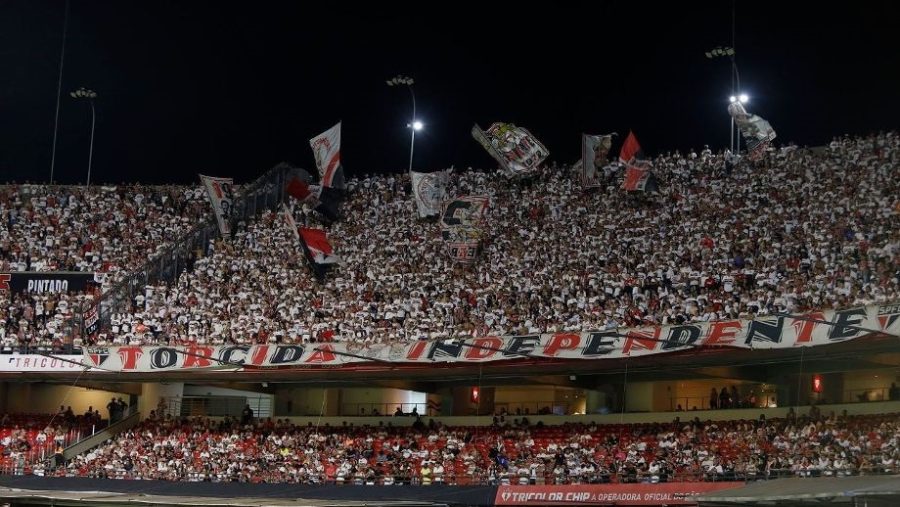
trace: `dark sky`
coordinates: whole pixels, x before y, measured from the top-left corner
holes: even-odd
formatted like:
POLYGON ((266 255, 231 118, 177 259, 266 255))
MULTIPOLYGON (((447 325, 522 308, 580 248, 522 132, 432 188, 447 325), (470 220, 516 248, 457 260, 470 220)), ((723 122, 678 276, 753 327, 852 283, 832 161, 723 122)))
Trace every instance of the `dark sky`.
MULTIPOLYGON (((57 151, 56 180, 69 184, 85 179, 91 118, 88 104, 71 99, 67 92, 84 85, 99 92, 92 181, 190 182, 201 172, 249 181, 282 159, 308 168, 314 165, 307 139, 343 119, 343 164, 349 173, 404 170, 408 164, 410 100, 406 90, 386 87, 385 80, 401 72, 415 77, 420 118, 428 125, 417 139, 415 167, 425 171, 454 165, 488 167, 494 163, 468 134, 473 122, 510 121, 529 128, 551 150, 551 159, 569 163, 579 158, 580 132, 636 131, 646 153, 728 143, 729 118, 726 109, 731 82, 727 60, 706 60, 704 51, 731 42, 731 2, 514 2, 380 3, 374 8, 356 2, 322 2, 345 5, 328 9, 306 2, 71 1, 57 151)), ((784 141, 822 145, 833 135, 897 128, 900 115, 900 9, 897 2, 755 2, 737 1, 737 52, 743 90, 752 97, 748 109, 768 119, 784 141)), ((64 0, 0 0, 0 181, 48 180, 64 9, 64 0)))

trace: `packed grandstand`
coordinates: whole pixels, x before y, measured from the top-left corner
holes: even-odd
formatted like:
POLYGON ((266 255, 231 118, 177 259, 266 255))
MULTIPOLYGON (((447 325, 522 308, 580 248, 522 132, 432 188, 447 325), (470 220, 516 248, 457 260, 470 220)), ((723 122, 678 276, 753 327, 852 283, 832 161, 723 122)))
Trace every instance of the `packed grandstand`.
MULTIPOLYGON (((900 450, 900 419, 897 414, 852 416, 813 412, 769 420, 762 416, 754 420, 701 421, 697 418, 674 419, 671 423, 534 425, 519 417, 487 426, 453 427, 419 420, 412 426, 297 426, 286 420, 179 418, 150 416, 145 422, 58 467, 51 459, 24 465, 20 472, 65 477, 224 482, 382 485, 399 484, 516 484, 527 485, 750 480, 792 476, 817 477, 896 473, 900 450)), ((11 420, 2 432, 4 449, 13 456, 32 446, 47 446, 47 418, 33 418, 29 421, 11 420)), ((16 456, 4 458, 4 471, 15 472, 16 456)), ((60 423, 81 425, 81 418, 60 423)))
MULTIPOLYGON (((757 368, 734 363, 728 350, 706 354, 688 371, 610 369, 609 378, 580 380, 563 369, 543 370, 537 362, 510 374, 528 385, 531 376, 571 390, 580 381, 597 395, 577 409, 558 399, 532 411, 495 403, 483 368, 446 388, 433 382, 447 370, 395 370, 398 389, 432 389, 411 415, 392 399, 352 401, 348 411, 327 398, 346 386, 382 386, 348 363, 327 372, 345 383, 334 390, 310 375, 309 387, 269 386, 268 371, 215 370, 214 366, 247 366, 208 356, 216 345, 251 347, 343 343, 342 354, 363 361, 391 362, 354 354, 367 346, 441 344, 456 339, 531 336, 545 348, 575 348, 577 333, 733 322, 796 314, 795 327, 806 314, 864 344, 894 335, 900 300, 900 135, 890 133, 838 138, 823 148, 771 147, 739 162, 728 152, 666 153, 644 163, 653 169, 653 189, 623 191, 629 164, 612 162, 599 166, 594 184, 586 189, 578 167, 546 165, 519 179, 496 171, 466 170, 448 173, 445 197, 484 196, 489 204, 478 232, 478 250, 463 263, 449 254, 442 218, 421 218, 411 174, 379 174, 347 179, 339 209, 323 213, 323 200, 297 199, 299 192, 256 183, 237 188, 231 223, 223 223, 221 206, 200 186, 107 185, 88 188, 9 183, 0 191, 0 283, 55 272, 74 287, 42 285, 2 292, 0 340, 8 385, 0 394, 7 406, 27 410, 29 401, 12 398, 50 392, 64 404, 55 415, 9 410, 0 423, 0 473, 52 480, 66 478, 321 485, 570 486, 734 483, 788 477, 854 477, 897 473, 900 456, 900 391, 893 382, 897 347, 880 341, 870 351, 811 354, 804 364, 803 348, 831 343, 832 333, 812 344, 800 333, 757 368), (175 373, 165 379, 131 377, 105 363, 107 356, 136 357, 162 346, 205 363, 209 371, 175 373), (319 267, 295 227, 324 229, 335 261, 319 267), (655 378, 699 380, 700 398, 680 398, 655 378), (250 409, 252 393, 278 398, 264 416, 250 409), (277 201, 237 205, 257 188, 280 195, 277 201), (217 408, 234 401, 235 389, 247 389, 244 412, 217 408), (74 366, 70 376, 52 377, 58 372, 33 358, 74 366), (95 408, 96 391, 130 395, 95 408), (50 386, 17 388, 19 372, 50 386), (891 375, 878 389, 868 389, 872 371, 891 375), (847 411, 848 401, 883 403, 874 408, 847 411), (857 308, 859 320, 820 314, 857 308), (759 385, 780 383, 778 395, 764 398, 759 385), (827 370, 828 392, 808 365, 827 370), (198 224, 226 233, 199 235, 198 224), (627 390, 642 378, 647 389, 627 390)), ((148 362, 139 373, 171 373, 167 366, 148 362)), ((498 343, 484 349, 521 359, 498 343)), ((644 334, 646 349, 666 341, 644 334)), ((688 485, 677 494, 694 496, 699 489, 688 485)))
MULTIPOLYGON (((0 310, 0 340, 6 350, 21 347, 61 350, 67 346, 98 345, 290 343, 333 341, 371 343, 587 330, 731 319, 888 303, 900 299, 899 187, 894 175, 900 155, 900 139, 894 132, 855 138, 841 138, 820 149, 790 147, 769 150, 762 160, 729 166, 723 153, 669 153, 652 160, 660 191, 640 195, 620 189, 621 174, 610 164, 600 187, 585 191, 568 168, 551 166, 525 181, 511 180, 495 172, 463 171, 451 175, 449 195, 483 194, 491 197, 479 261, 471 266, 452 262, 434 222, 418 218, 407 175, 375 175, 349 180, 340 218, 327 233, 342 261, 320 282, 310 269, 279 213, 272 210, 238 223, 231 240, 216 239, 193 253, 192 267, 173 280, 147 284, 123 308, 103 317, 100 331, 88 335, 70 319, 91 306, 102 290, 95 287, 81 292, 14 294, 0 310)), ((201 187, 151 187, 135 185, 90 188, 7 185, 0 190, 0 271, 92 271, 105 289, 150 260, 211 212, 201 187)), ((322 226, 323 217, 309 206, 297 204, 293 216, 300 226, 322 226)))

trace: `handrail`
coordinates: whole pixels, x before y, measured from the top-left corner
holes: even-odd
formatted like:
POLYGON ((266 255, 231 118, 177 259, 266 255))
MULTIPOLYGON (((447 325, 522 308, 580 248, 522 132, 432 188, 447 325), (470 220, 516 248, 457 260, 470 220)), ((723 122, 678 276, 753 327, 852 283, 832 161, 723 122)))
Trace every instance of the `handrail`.
POLYGON ((75 443, 64 449, 63 456, 66 461, 101 444, 110 438, 138 424, 141 420, 139 411, 135 410, 132 414, 96 433, 75 443))

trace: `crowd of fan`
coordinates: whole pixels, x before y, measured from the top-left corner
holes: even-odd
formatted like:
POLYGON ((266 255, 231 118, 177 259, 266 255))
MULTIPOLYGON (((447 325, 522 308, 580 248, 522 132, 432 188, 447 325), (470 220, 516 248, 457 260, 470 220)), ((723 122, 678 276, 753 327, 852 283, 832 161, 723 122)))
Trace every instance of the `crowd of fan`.
POLYGON ((428 426, 418 420, 412 427, 296 426, 284 420, 243 424, 235 419, 216 422, 200 418, 192 420, 152 419, 54 470, 39 464, 34 473, 126 479, 156 479, 182 481, 367 484, 550 484, 618 482, 654 482, 751 479, 778 476, 835 476, 896 472, 900 451, 900 418, 897 414, 825 417, 815 411, 798 419, 792 411, 785 419, 725 421, 676 420, 667 424, 598 425, 570 424, 559 426, 530 425, 526 420, 488 427, 446 427, 430 421, 428 426))
MULTIPOLYGON (((325 227, 342 264, 332 267, 321 284, 311 273, 294 236, 277 213, 265 213, 253 221, 238 223, 233 238, 212 242, 193 268, 174 281, 146 287, 127 311, 110 315, 110 325, 90 341, 98 344, 299 342, 303 341, 394 342, 464 336, 588 330, 627 326, 714 320, 895 301, 900 297, 900 184, 894 176, 900 160, 900 135, 891 133, 859 138, 842 138, 821 149, 773 149, 759 161, 725 165, 724 153, 666 153, 652 161, 661 192, 635 195, 620 190, 621 174, 610 164, 600 187, 585 191, 570 170, 550 166, 527 180, 512 181, 496 172, 468 171, 453 175, 449 195, 490 195, 482 252, 472 266, 450 261, 437 222, 418 218, 407 175, 380 175, 350 180, 341 219, 325 227)), ((93 269, 102 272, 125 272, 146 260, 171 237, 195 223, 208 207, 199 188, 121 187, 110 191, 23 187, 0 191, 0 262, 12 269, 93 269)), ((5 343, 57 343, 69 332, 66 317, 85 295, 20 296, 1 310, 0 339, 5 343)), ((298 203, 294 212, 299 225, 321 226, 320 214, 298 203)))
POLYGON ((105 427, 105 422, 100 417, 99 413, 91 407, 82 415, 75 415, 71 407, 60 406, 58 414, 4 414, 0 419, 0 473, 25 473, 27 465, 62 452, 65 447, 98 429, 105 427))
POLYGON ((21 345, 59 348, 81 330, 73 327, 71 317, 86 310, 102 287, 108 288, 161 252, 176 238, 194 227, 208 212, 207 200, 200 187, 126 185, 113 187, 42 186, 26 184, 0 186, 0 273, 15 271, 75 271, 96 273, 96 286, 91 290, 67 293, 10 294, 0 305, 0 343, 6 348, 21 345))
MULTIPOLYGON (((450 262, 436 222, 418 218, 407 176, 379 175, 350 181, 342 219, 327 227, 332 245, 343 261, 329 270, 322 285, 313 278, 294 236, 278 214, 268 212, 255 221, 240 224, 233 239, 210 245, 209 254, 174 283, 149 287, 135 299, 132 312, 112 316, 112 327, 98 339, 103 343, 244 343, 342 340, 363 343, 522 333, 569 331, 753 317, 779 311, 797 312, 900 300, 900 184, 894 176, 900 163, 900 136, 890 133, 861 138, 842 138, 819 150, 788 148, 770 151, 760 162, 725 166, 723 153, 664 154, 653 161, 654 172, 661 181, 659 194, 629 195, 620 189, 621 174, 610 169, 602 186, 586 192, 568 170, 552 167, 525 181, 511 181, 495 172, 461 172, 452 178, 450 195, 490 195, 491 205, 485 226, 483 251, 471 267, 450 262)), ((320 226, 320 215, 307 207, 296 206, 295 217, 300 225, 320 226)))

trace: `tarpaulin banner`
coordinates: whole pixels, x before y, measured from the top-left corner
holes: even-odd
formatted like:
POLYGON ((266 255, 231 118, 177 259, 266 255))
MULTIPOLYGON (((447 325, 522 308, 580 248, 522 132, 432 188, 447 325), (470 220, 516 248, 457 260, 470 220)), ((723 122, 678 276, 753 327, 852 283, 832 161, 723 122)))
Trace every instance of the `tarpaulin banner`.
POLYGON ((498 122, 493 124, 484 132, 476 123, 472 130, 472 135, 499 164, 502 169, 513 175, 527 174, 533 172, 549 155, 547 148, 532 134, 528 130, 509 123, 498 122))
POLYGON ((494 505, 503 506, 587 505, 696 505, 695 496, 745 486, 744 482, 680 482, 676 483, 641 484, 608 484, 499 486, 494 505))
POLYGON ((586 332, 503 336, 367 345, 351 342, 295 344, 174 347, 168 346, 94 348, 85 350, 84 363, 116 371, 148 372, 197 368, 264 368, 356 365, 374 361, 429 366, 437 362, 467 364, 542 358, 564 360, 597 360, 671 353, 699 348, 724 347, 739 349, 788 349, 837 343, 862 337, 876 332, 897 333, 900 329, 900 303, 855 308, 839 311, 815 312, 793 317, 785 316, 762 317, 755 320, 733 320, 586 332))
POLYGON ((86 291, 93 288, 93 284, 98 284, 94 272, 11 272, 7 273, 0 273, 0 292, 9 291, 17 294, 22 293, 36 294, 43 293, 61 293, 86 291))

